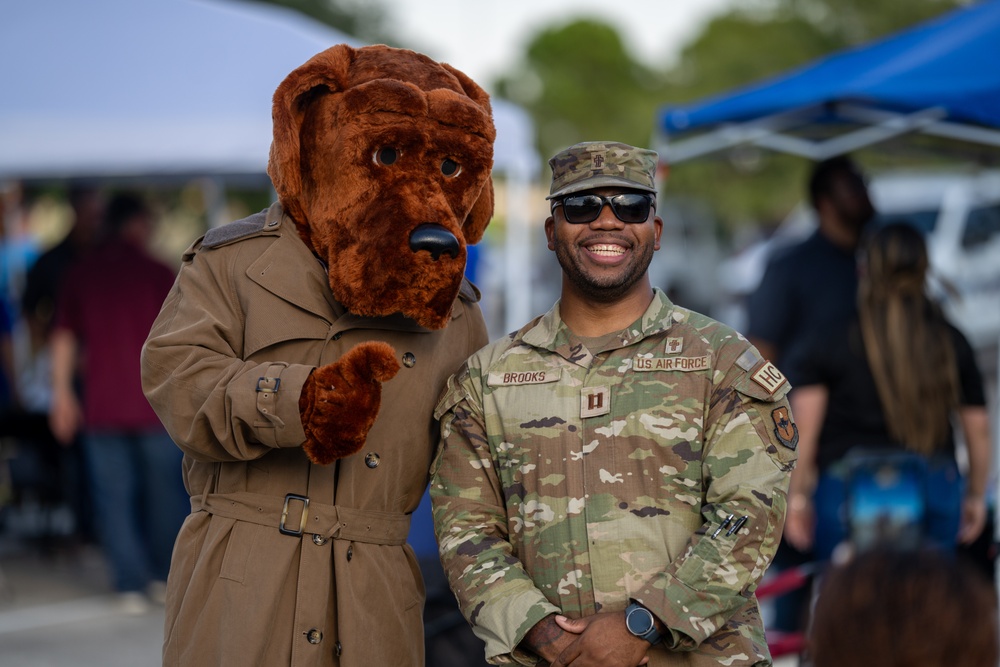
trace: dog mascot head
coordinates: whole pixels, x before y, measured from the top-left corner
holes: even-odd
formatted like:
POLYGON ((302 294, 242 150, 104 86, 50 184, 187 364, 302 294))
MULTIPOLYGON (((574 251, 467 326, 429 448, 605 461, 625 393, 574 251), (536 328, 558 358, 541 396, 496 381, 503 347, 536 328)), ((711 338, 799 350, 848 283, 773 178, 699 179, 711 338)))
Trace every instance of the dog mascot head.
POLYGON ((357 48, 339 44, 319 54, 289 74, 275 92, 273 104, 273 138, 268 171, 285 212, 293 219, 300 235, 327 267, 332 294, 351 312, 368 317, 401 313, 430 329, 445 327, 463 278, 467 245, 479 242, 493 213, 492 160, 495 134, 488 95, 463 73, 415 52, 380 45, 357 48))

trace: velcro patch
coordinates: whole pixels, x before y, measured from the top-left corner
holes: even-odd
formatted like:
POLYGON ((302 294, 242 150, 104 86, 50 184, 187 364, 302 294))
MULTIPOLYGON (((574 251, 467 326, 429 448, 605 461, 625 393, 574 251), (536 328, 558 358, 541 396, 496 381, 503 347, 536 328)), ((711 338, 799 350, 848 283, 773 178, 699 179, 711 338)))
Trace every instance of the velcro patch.
POLYGON ((787 380, 772 362, 768 361, 755 372, 751 376, 752 380, 773 395, 787 380))
POLYGON ((678 371, 687 372, 708 370, 710 357, 706 356, 688 357, 681 356, 656 358, 652 357, 638 356, 633 359, 633 371, 678 371))
POLYGON ((787 407, 780 407, 771 412, 772 419, 775 426, 774 433, 781 444, 792 450, 796 449, 799 439, 799 434, 797 426, 792 421, 787 407))
POLYGON ((561 372, 557 370, 549 370, 547 371, 498 372, 490 372, 487 381, 489 386, 505 386, 539 384, 557 382, 560 378, 561 372))

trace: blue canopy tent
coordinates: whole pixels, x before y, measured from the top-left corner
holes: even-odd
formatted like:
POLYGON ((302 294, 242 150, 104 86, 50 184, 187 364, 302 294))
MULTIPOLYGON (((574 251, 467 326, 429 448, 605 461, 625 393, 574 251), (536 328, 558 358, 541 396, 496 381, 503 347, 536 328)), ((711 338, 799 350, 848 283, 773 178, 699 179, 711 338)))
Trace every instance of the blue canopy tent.
POLYGON ((817 160, 858 149, 908 133, 917 132, 1000 148, 1000 21, 1000 0, 987 0, 958 10, 873 43, 837 53, 787 73, 726 94, 693 103, 661 109, 657 122, 658 144, 662 160, 672 164, 743 145, 751 145, 817 160))

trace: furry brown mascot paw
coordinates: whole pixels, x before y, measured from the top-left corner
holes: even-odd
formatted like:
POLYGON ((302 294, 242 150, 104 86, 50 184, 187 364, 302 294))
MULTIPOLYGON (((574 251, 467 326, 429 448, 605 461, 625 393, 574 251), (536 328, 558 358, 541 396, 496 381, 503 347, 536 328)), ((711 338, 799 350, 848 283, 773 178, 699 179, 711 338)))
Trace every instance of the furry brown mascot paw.
POLYGON ((315 464, 326 465, 360 450, 377 415, 381 400, 381 384, 393 378, 401 368, 392 347, 382 342, 367 342, 355 346, 337 361, 316 369, 305 383, 298 403, 307 439, 303 446, 307 455, 315 464))

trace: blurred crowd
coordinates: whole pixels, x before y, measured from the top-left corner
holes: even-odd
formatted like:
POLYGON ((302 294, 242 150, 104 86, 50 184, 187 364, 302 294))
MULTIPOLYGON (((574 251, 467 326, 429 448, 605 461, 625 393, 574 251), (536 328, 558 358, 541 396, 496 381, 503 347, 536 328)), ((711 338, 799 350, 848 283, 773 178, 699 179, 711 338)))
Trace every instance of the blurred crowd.
POLYGON ((136 192, 104 190, 88 186, 70 186, 64 194, 72 215, 63 237, 44 250, 28 231, 27 220, 32 205, 17 188, 5 191, 2 257, 2 305, 0 312, 3 361, 0 377, 0 443, 4 464, 0 518, 7 520, 15 509, 34 509, 35 522, 26 529, 47 550, 98 546, 107 562, 109 579, 125 611, 140 612, 162 597, 174 538, 189 508, 180 473, 180 452, 172 443, 142 394, 138 369, 140 349, 173 281, 174 271, 148 252, 157 217, 152 205, 136 192))

